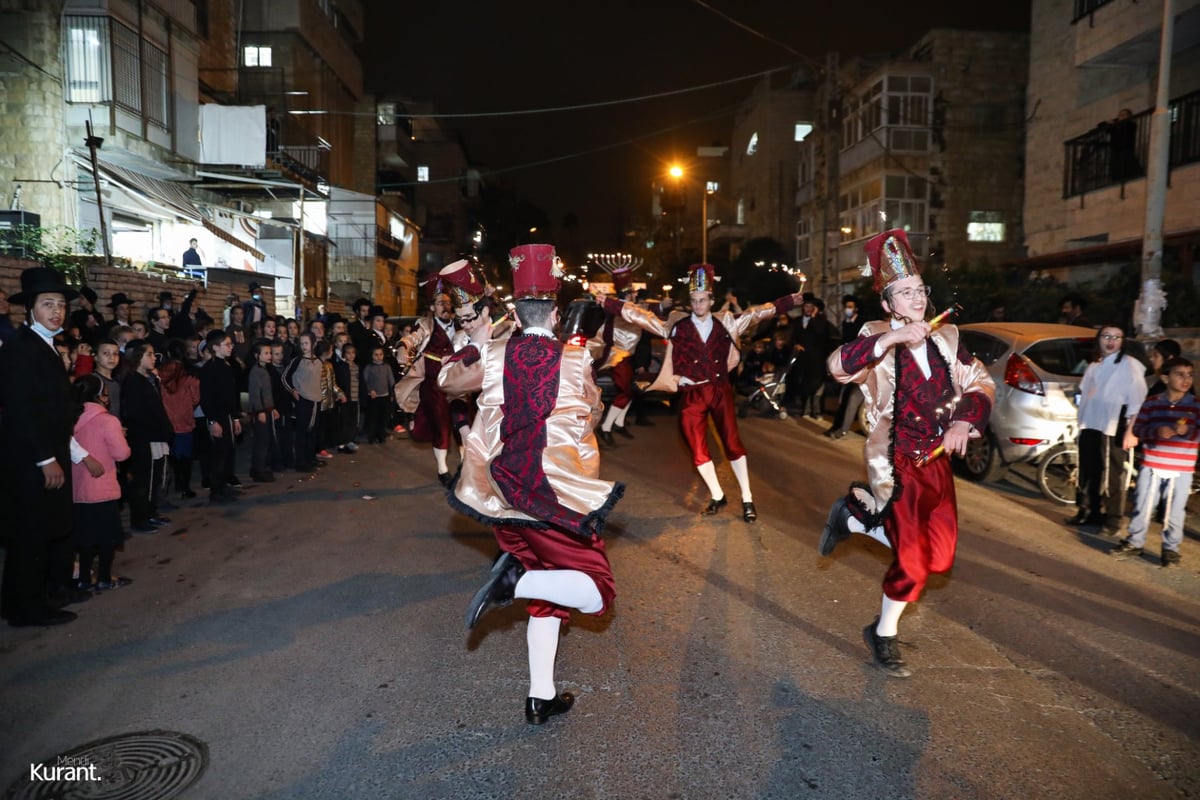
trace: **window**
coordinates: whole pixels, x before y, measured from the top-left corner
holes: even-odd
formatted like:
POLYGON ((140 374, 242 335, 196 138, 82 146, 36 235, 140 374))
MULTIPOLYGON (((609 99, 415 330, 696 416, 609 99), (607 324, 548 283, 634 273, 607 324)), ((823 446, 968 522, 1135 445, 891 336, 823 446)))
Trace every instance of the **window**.
POLYGON ((813 147, 805 147, 800 150, 798 158, 798 186, 804 186, 810 183, 814 179, 813 156, 813 147))
POLYGON ((272 67, 272 48, 269 46, 263 46, 251 45, 243 48, 243 65, 249 67, 272 67))
POLYGON ((1006 228, 1002 212, 988 211, 970 211, 967 229, 968 242, 1004 242, 1006 238, 1006 228))
POLYGON ((989 366, 995 362, 1008 351, 1009 345, 1005 342, 992 336, 973 330, 960 330, 960 342, 973 356, 981 361, 985 366, 989 366))
POLYGON ((114 102, 119 106, 129 111, 140 114, 142 109, 141 98, 142 89, 140 72, 139 41, 137 34, 131 29, 114 22, 112 28, 114 102))
POLYGON ((430 179, 429 170, 429 166, 417 166, 417 182, 428 182, 430 179))
POLYGON ((65 98, 67 102, 90 103, 109 102, 112 98, 110 37, 107 17, 66 17, 64 21, 65 34, 63 38, 65 49, 66 75, 65 98))
POLYGON ((928 196, 928 183, 923 178, 909 175, 888 175, 884 180, 884 199, 883 210, 886 215, 886 228, 899 228, 909 232, 927 232, 928 196))
POLYGON ((877 138, 889 149, 923 153, 929 146, 930 111, 932 103, 932 80, 927 76, 889 75, 874 82, 866 91, 847 97, 842 109, 842 147, 848 148, 867 138, 877 138), (876 134, 881 128, 920 128, 916 131, 891 131, 886 137, 876 134))
POLYGON ((377 106, 377 125, 394 125, 396 121, 396 103, 379 103, 377 106))
POLYGON ((756 153, 758 145, 758 135, 756 131, 750 136, 746 150, 746 155, 753 155, 756 153))
POLYGON ((802 143, 813 130, 814 126, 810 123, 804 122, 797 122, 794 127, 794 141, 802 143))
POLYGON ((811 247, 812 224, 809 218, 801 217, 796 224, 796 259, 798 263, 812 258, 811 247))
POLYGON ((706 192, 710 194, 714 193, 719 191, 719 181, 706 181, 706 192))
POLYGON ((148 120, 164 128, 168 127, 169 111, 170 107, 168 75, 167 76, 168 60, 166 52, 151 44, 144 42, 142 72, 144 83, 145 113, 148 120))
POLYGON ((871 180, 842 193, 839 198, 841 241, 846 242, 862 238, 883 230, 883 221, 880 216, 880 194, 881 188, 879 180, 871 180))

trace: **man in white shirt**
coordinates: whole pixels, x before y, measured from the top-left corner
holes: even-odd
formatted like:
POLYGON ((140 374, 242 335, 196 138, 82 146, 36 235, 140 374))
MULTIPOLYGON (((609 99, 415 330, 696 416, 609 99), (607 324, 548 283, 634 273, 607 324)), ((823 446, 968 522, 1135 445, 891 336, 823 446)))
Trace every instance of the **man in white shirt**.
POLYGON ((1130 427, 1147 395, 1143 364, 1124 352, 1124 332, 1118 324, 1102 325, 1096 338, 1100 359, 1088 366, 1080 383, 1079 422, 1079 464, 1077 498, 1078 513, 1066 522, 1097 533, 1103 527, 1118 528, 1123 515, 1130 476, 1125 468, 1126 453, 1137 444, 1130 427), (1102 511, 1101 495, 1108 495, 1102 511))

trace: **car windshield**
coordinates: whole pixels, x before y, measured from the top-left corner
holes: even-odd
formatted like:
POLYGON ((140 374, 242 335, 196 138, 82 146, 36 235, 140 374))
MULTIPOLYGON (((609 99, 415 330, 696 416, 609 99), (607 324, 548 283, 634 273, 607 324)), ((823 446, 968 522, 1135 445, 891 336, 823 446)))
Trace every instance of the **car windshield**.
POLYGON ((1091 337, 1073 337, 1042 340, 1034 343, 1022 353, 1039 369, 1050 374, 1062 376, 1082 376, 1095 350, 1095 340, 1091 337))

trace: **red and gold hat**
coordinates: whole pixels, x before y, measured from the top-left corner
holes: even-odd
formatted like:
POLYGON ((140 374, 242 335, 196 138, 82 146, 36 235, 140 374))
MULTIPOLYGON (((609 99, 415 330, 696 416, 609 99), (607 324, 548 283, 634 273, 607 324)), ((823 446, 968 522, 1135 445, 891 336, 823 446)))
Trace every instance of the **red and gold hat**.
POLYGON ((715 268, 710 264, 700 263, 689 266, 689 293, 700 291, 705 291, 711 294, 715 292, 715 268))
POLYGON ((632 289, 633 279, 633 273, 643 264, 643 259, 620 253, 613 254, 589 254, 589 258, 603 269, 608 272, 612 280, 614 288, 614 294, 619 295, 632 289))
POLYGON ((513 290, 512 295, 514 299, 552 299, 556 298, 563 272, 561 260, 556 256, 554 246, 546 244, 528 244, 512 248, 509 257, 513 278, 513 290))
POLYGON ((482 299, 485 293, 485 287, 477 272, 469 260, 461 259, 446 266, 437 274, 444 292, 451 296, 457 314, 470 317, 475 313, 475 304, 482 299))
POLYGON ((920 270, 910 246, 905 232, 900 229, 891 229, 871 239, 864 245, 869 264, 861 270, 864 276, 874 276, 874 290, 881 292, 894 281, 913 276, 920 276, 920 270))

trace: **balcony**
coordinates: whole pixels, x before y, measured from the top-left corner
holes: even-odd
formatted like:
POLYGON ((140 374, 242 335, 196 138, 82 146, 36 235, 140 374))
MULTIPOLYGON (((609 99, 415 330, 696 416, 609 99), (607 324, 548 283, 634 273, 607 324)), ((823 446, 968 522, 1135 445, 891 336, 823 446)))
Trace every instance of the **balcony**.
MULTIPOLYGON (((1064 180, 1063 197, 1069 198, 1111 186, 1121 185, 1144 177, 1149 147, 1150 121, 1153 109, 1147 109, 1121 122, 1103 123, 1090 131, 1065 143, 1064 180)), ((1200 161, 1200 90, 1173 100, 1169 106, 1170 127, 1169 164, 1170 169, 1200 161)))

